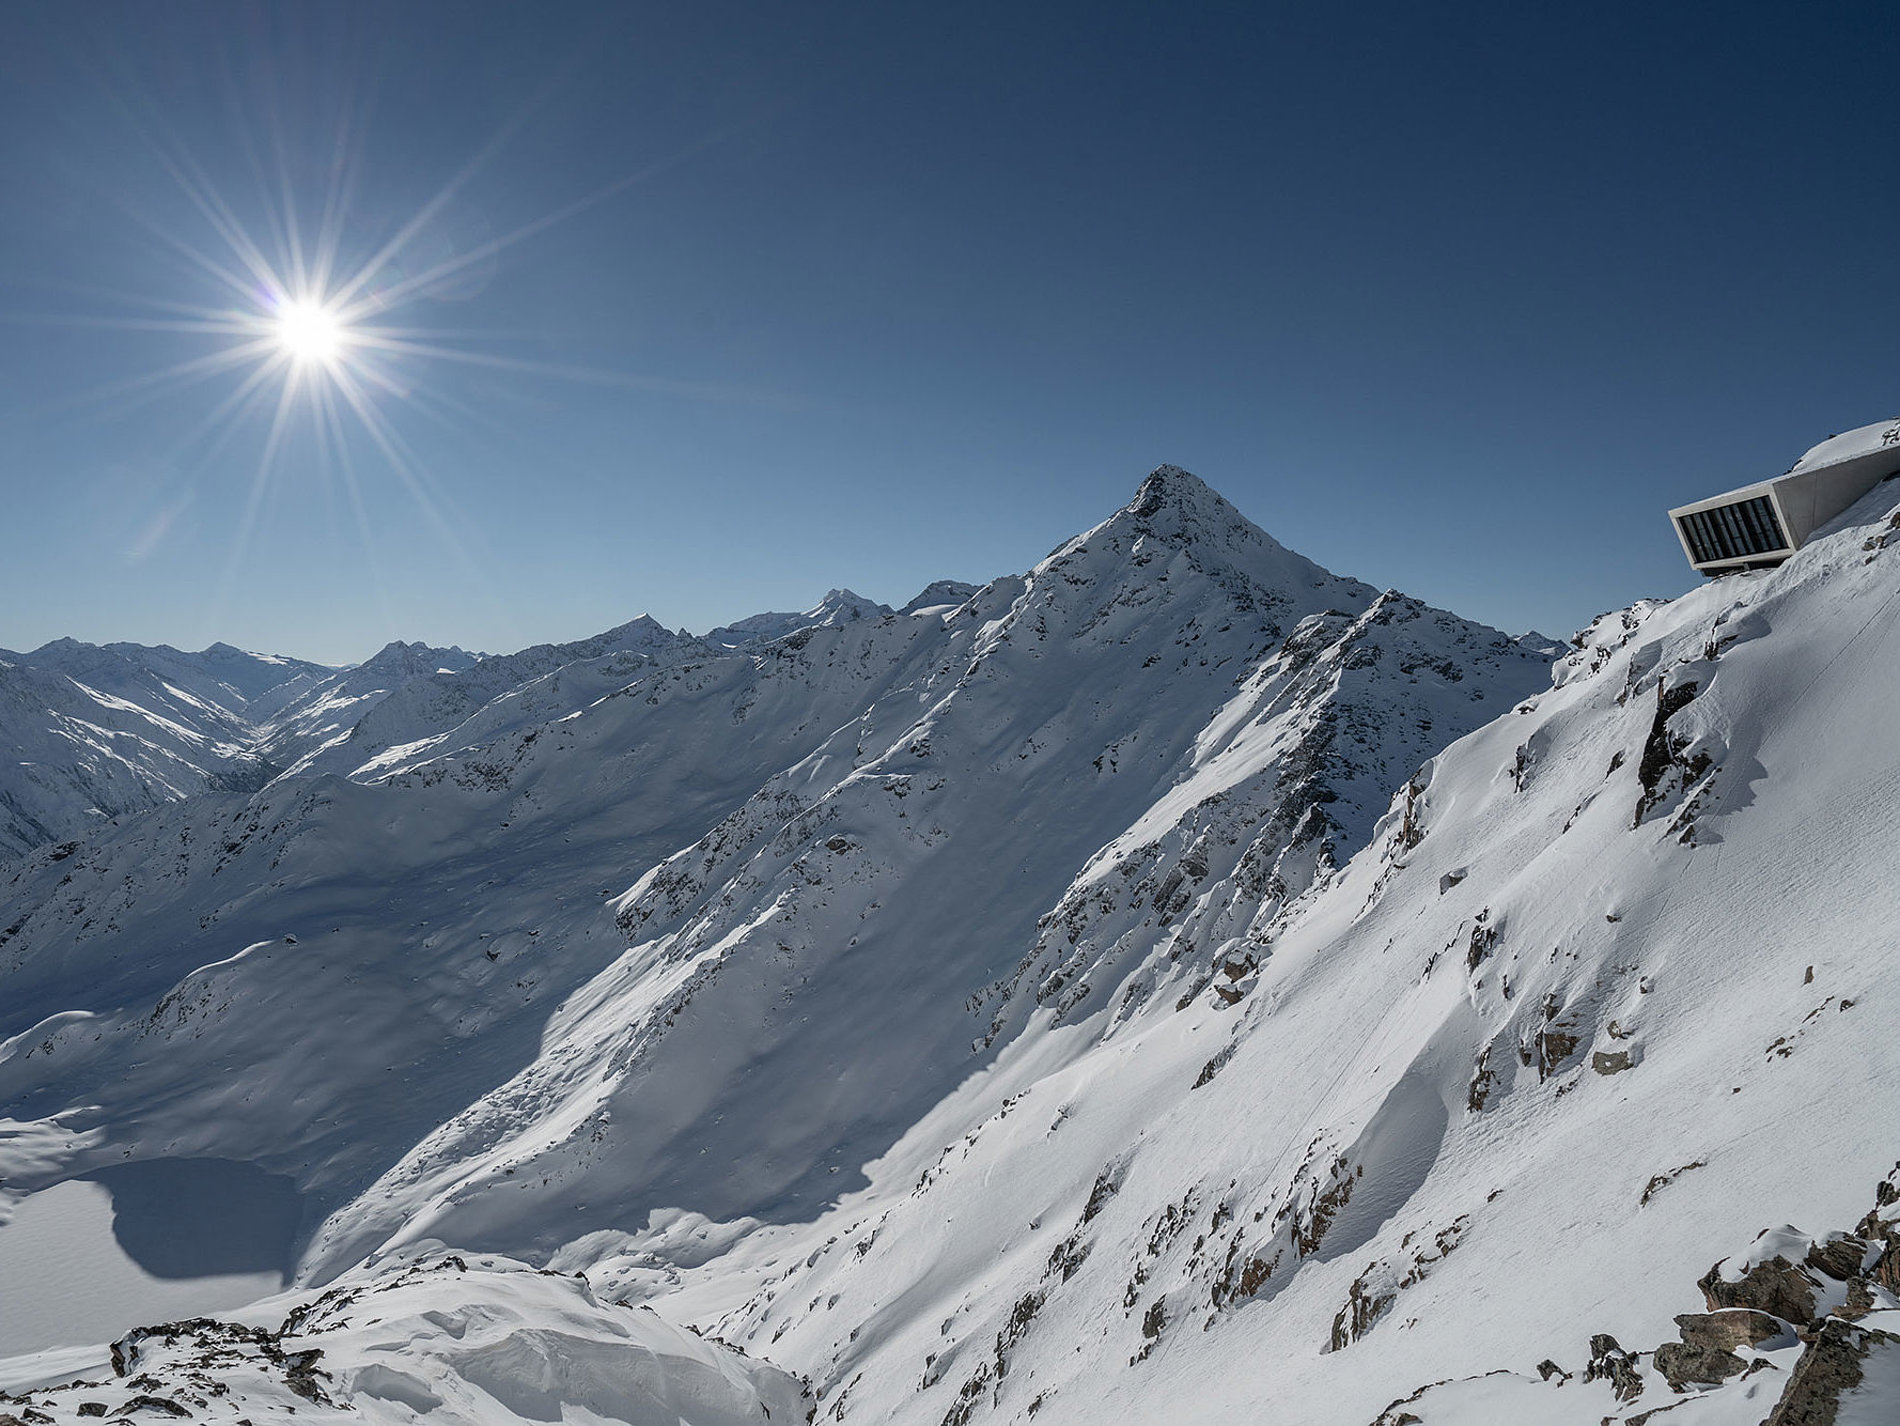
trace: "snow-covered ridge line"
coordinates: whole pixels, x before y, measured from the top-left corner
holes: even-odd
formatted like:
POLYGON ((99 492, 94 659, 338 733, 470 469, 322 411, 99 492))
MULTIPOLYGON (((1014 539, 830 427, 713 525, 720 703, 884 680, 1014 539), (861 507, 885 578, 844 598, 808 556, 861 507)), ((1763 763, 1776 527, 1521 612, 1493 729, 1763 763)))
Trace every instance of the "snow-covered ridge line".
MULTIPOLYGON (((274 779, 331 773, 370 781, 445 754, 469 751, 506 733, 564 716, 628 682, 645 664, 743 650, 805 628, 887 616, 890 609, 836 589, 804 613, 759 615, 701 639, 666 629, 646 615, 585 639, 494 656, 395 640, 362 664, 339 669, 215 644, 197 653, 125 643, 97 646, 61 638, 26 654, 0 653, 0 744, 15 756, 0 760, 0 861, 166 802, 208 791, 253 790, 274 779)), ((918 597, 930 605, 961 602, 975 587, 941 580, 918 597)))
MULTIPOLYGON (((73 1106, 63 1150, 19 1177, 28 1188, 153 1152, 256 1163, 298 1185, 314 1228, 304 1271, 318 1281, 400 1243, 473 1238, 544 1258, 587 1229, 619 1236, 672 1205, 726 1220, 804 1221, 838 1196, 934 1103, 1023 1034, 1037 1002, 1011 979, 1084 869, 1180 785, 1200 781, 1179 817, 1214 817, 1198 839, 1157 850, 1157 876, 1120 914, 1176 933, 1185 974, 1204 964, 1217 914, 1174 905, 1192 867, 1264 806, 1284 810, 1286 831, 1246 832, 1290 887, 1331 871, 1369 831, 1385 790, 1434 745, 1547 681, 1544 658, 1501 635, 1327 572, 1275 544, 1186 472, 1160 471, 1125 510, 1018 578, 925 591, 915 610, 812 626, 747 651, 691 650, 600 676, 616 655, 567 665, 496 700, 552 709, 444 756, 441 743, 404 749, 373 787, 325 777, 280 781, 258 796, 181 804, 63 855, 32 857, 14 880, 1 956, 17 1005, 96 1006, 82 1034, 59 1021, 0 1068, 0 1102, 73 1106), (299 1084, 294 1113, 272 1095, 235 1115, 224 1087, 238 1064, 248 1085, 299 1084), (816 1065, 855 1045, 819 1113, 798 1106, 816 1065), (326 1054, 314 1079, 298 1049, 309 1005, 324 1006, 326 1054), (867 1005, 890 1032, 862 1040, 867 1005)), ((1087 1016, 1112 987, 1122 953, 1088 940, 1096 971, 1067 982, 1068 1008, 1087 1016)))

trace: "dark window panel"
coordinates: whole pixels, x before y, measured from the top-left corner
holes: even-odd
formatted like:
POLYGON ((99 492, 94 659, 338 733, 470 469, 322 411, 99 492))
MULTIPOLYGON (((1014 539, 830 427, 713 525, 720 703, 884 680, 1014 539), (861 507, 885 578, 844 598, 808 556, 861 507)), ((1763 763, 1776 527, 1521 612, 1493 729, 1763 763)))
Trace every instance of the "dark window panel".
POLYGON ((1719 505, 1708 514, 1708 519, 1716 531, 1716 548, 1726 560, 1733 560, 1740 552, 1735 549, 1735 528, 1729 524, 1729 511, 1719 505))
POLYGON ((1749 558, 1756 555, 1783 552, 1790 547, 1772 502, 1766 495, 1683 516, 1680 525, 1695 563, 1749 558))
POLYGON ((1790 546, 1771 499, 1764 496, 1756 502, 1760 507, 1763 520, 1772 542, 1770 549, 1785 549, 1790 546))
POLYGON ((1697 562, 1708 562, 1716 557, 1715 550, 1708 522, 1703 512, 1695 512, 1685 517, 1684 523, 1697 562))
POLYGON ((1717 557, 1711 528, 1704 512, 1698 512, 1690 517, 1699 559, 1706 562, 1717 557))

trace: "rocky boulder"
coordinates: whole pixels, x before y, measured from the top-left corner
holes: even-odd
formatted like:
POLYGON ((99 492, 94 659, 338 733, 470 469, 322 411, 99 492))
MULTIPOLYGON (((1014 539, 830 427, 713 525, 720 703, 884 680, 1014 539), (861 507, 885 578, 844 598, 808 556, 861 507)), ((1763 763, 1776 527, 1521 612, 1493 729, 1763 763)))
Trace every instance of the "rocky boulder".
POLYGON ((1690 1383, 1715 1384, 1744 1371, 1746 1364, 1733 1350, 1793 1336, 1793 1326, 1782 1319, 1751 1308, 1731 1308, 1705 1314, 1681 1314, 1675 1318, 1682 1340, 1657 1347, 1654 1358, 1656 1368, 1675 1390, 1684 1390, 1690 1383))
POLYGON ((1749 1254, 1717 1262, 1697 1284, 1711 1313, 1734 1308, 1747 1308, 1800 1325, 1815 1318, 1820 1289, 1813 1275, 1786 1255, 1789 1250, 1801 1252, 1804 1262, 1808 1241, 1791 1228, 1762 1234, 1749 1254))

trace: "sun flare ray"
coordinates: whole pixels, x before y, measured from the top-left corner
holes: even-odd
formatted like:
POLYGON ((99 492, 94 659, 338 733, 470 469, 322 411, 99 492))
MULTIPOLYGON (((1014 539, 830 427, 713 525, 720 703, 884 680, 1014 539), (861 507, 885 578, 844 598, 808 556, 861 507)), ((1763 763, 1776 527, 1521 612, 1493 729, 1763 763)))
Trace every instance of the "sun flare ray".
POLYGON ((533 330, 463 330, 435 319, 463 296, 464 278, 520 245, 629 191, 731 135, 724 127, 548 210, 500 225, 500 234, 461 234, 458 217, 477 179, 559 89, 552 84, 504 120, 420 202, 388 212, 359 213, 372 101, 353 87, 343 94, 308 155, 271 101, 260 115, 232 108, 232 135, 255 192, 222 191, 203 158, 162 116, 143 111, 136 90, 107 90, 135 143, 169 182, 171 195, 112 196, 125 221, 178 269, 197 300, 68 285, 89 311, 71 316, 0 313, 0 321, 116 331, 141 344, 164 334, 204 342, 210 348, 78 394, 53 410, 107 409, 117 418, 207 383, 217 388, 204 413, 185 416, 150 455, 163 465, 204 470, 229 456, 235 441, 259 439, 254 467, 234 473, 241 489, 219 601, 249 569, 266 511, 293 480, 324 479, 342 485, 367 555, 372 551, 370 515, 382 493, 365 482, 369 466, 380 466, 461 564, 474 571, 451 490, 409 440, 418 421, 473 436, 502 428, 482 382, 461 393, 453 368, 777 407, 787 400, 773 393, 534 359, 517 344, 539 339, 533 330))

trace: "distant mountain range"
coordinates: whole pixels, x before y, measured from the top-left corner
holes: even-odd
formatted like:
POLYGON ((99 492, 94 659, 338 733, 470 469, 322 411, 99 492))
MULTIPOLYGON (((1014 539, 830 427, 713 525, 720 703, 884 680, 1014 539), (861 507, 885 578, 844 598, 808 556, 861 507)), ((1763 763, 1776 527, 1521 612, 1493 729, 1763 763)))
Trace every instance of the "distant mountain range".
MULTIPOLYGON (((586 639, 495 656, 394 641, 362 664, 339 669, 283 656, 250 653, 219 642, 198 653, 119 642, 101 647, 62 638, 23 655, 0 649, 0 747, 18 751, 0 767, 0 862, 43 844, 85 835, 105 822, 203 791, 257 791, 279 777, 324 772, 359 778, 380 775, 391 748, 469 746, 540 717, 559 716, 618 686, 645 664, 734 650, 803 628, 891 614, 888 607, 836 589, 810 611, 760 614, 700 638, 666 629, 645 615, 586 639), (484 720, 477 716, 503 698, 508 704, 484 720)), ((976 587, 945 580, 918 597, 929 602, 959 601, 976 587)))

